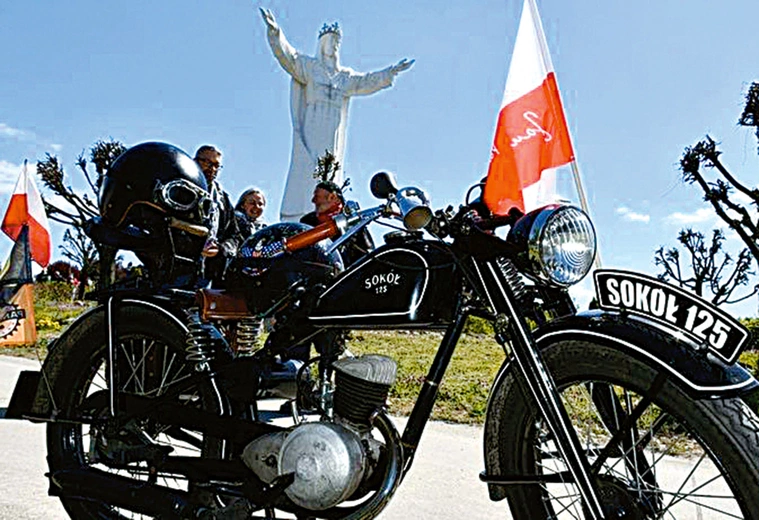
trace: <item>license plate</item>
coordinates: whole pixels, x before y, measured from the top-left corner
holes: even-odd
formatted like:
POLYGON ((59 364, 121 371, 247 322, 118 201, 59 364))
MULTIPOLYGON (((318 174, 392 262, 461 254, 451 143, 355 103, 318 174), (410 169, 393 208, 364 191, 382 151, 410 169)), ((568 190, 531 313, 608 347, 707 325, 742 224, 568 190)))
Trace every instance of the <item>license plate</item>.
POLYGON ((655 278, 637 273, 614 270, 596 270, 594 274, 596 293, 601 309, 623 311, 644 316, 679 330, 700 344, 705 346, 715 355, 730 365, 735 362, 749 337, 749 332, 739 321, 692 293, 665 283, 655 278))

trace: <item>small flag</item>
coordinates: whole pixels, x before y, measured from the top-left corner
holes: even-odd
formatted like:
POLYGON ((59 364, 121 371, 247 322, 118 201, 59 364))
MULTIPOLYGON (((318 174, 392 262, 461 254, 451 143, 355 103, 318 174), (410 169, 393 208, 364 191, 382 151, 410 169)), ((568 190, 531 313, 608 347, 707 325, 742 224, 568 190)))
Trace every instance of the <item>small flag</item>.
POLYGON ((552 64, 535 0, 524 0, 523 8, 496 129, 490 164, 484 192, 484 200, 490 210, 497 214, 506 215, 513 206, 524 212, 535 208, 545 196, 547 189, 551 192, 555 178, 546 174, 546 170, 566 164, 574 160, 574 153, 552 64))
POLYGON ((50 228, 42 200, 33 178, 28 172, 26 160, 24 166, 13 193, 0 229, 16 242, 24 226, 28 227, 31 258, 41 266, 45 267, 49 264, 51 252, 51 241, 50 228))
POLYGON ((31 267, 30 245, 28 237, 29 233, 29 228, 23 225, 7 261, 0 274, 0 346, 34 344, 37 338, 34 317, 33 290, 31 267))

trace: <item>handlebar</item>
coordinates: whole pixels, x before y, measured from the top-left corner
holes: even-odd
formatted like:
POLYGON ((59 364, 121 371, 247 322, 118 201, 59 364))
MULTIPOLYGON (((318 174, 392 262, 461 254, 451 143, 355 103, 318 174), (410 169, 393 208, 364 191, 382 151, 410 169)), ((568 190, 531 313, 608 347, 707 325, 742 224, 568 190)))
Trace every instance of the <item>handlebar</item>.
POLYGON ((476 222, 476 226, 483 231, 491 231, 507 225, 512 225, 521 217, 521 213, 511 213, 508 215, 496 216, 488 218, 482 218, 476 222))
MULTIPOLYGON (((363 227, 371 221, 382 215, 388 216, 392 214, 386 206, 382 205, 377 207, 361 211, 349 217, 343 216, 338 216, 296 235, 283 239, 281 247, 277 249, 276 254, 289 253, 300 250, 315 244, 325 239, 333 239, 345 233, 351 235, 359 230, 354 228, 363 227), (356 226, 363 221, 364 225, 356 226)), ((522 213, 510 213, 509 215, 486 218, 475 217, 470 223, 484 231, 491 231, 503 226, 511 225, 520 217, 522 213)), ((438 211, 432 219, 429 231, 441 237, 448 234, 443 230, 449 227, 441 221, 450 219, 445 216, 445 212, 438 211)), ((471 209, 461 208, 459 219, 466 213, 472 213, 471 209)), ((333 248, 340 244, 335 243, 333 248)))
POLYGON ((341 239, 333 243, 332 249, 336 248, 342 240, 346 239, 369 223, 385 213, 385 205, 359 211, 350 215, 338 215, 310 229, 290 237, 284 238, 280 247, 273 253, 278 254, 297 251, 315 244, 325 239, 333 239, 342 235, 341 239))
POLYGON ((285 252, 293 252, 315 244, 327 238, 334 238, 340 234, 340 230, 338 224, 333 218, 328 221, 323 223, 311 229, 302 232, 296 235, 283 239, 283 247, 285 252))

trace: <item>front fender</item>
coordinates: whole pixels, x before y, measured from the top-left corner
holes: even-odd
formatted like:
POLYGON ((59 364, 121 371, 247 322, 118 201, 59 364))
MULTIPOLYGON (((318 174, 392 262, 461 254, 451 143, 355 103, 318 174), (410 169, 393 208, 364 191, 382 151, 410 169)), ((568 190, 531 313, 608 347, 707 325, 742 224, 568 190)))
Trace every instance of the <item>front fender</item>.
MULTIPOLYGON (((613 312, 594 310, 556 319, 537 329, 534 333, 538 348, 542 350, 561 342, 575 340, 597 343, 622 352, 659 371, 665 372, 671 381, 694 399, 719 398, 736 396, 757 389, 759 383, 748 371, 738 364, 728 365, 707 352, 700 346, 675 331, 641 317, 613 312)), ((507 359, 497 375, 489 396, 484 432, 485 466, 487 475, 500 475, 498 460, 491 457, 498 442, 499 422, 503 412, 493 408, 494 397, 498 395, 508 374, 517 368, 511 359, 507 359)), ((500 500, 506 497, 503 487, 489 486, 491 499, 500 500)))
MULTIPOLYGON (((624 352, 655 369, 663 370, 672 376, 672 381, 694 399, 737 396, 759 388, 759 383, 748 370, 737 364, 729 365, 707 352, 704 348, 673 329, 638 316, 599 310, 584 312, 554 320, 536 330, 534 336, 539 348, 543 349, 555 343, 570 340, 592 341, 624 352)), ((498 375, 493 390, 495 390, 505 370, 511 370, 509 364, 505 363, 498 375)))

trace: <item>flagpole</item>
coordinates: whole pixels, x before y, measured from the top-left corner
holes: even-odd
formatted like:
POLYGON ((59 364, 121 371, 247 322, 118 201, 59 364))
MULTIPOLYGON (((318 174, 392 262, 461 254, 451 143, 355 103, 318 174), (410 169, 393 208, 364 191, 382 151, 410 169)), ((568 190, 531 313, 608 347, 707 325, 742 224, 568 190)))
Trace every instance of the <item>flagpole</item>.
MULTIPOLYGON (((537 26, 541 37, 539 39, 539 50, 545 63, 549 64, 549 68, 553 71, 553 64, 546 43, 542 23, 535 0, 526 0, 525 6, 529 5, 532 13, 534 22, 537 26)), ((589 208, 576 158, 570 162, 576 189, 580 200, 581 207, 586 214, 591 215, 589 208)), ((597 243, 596 254, 594 260, 594 265, 596 269, 601 268, 601 262, 600 253, 597 243)), ((568 123, 566 130, 569 136, 570 142, 574 142, 568 123)), ((556 84, 560 101, 561 99, 560 90, 558 86, 558 79, 556 79, 556 84)))
MULTIPOLYGON (((25 186, 27 185, 28 169, 28 159, 24 159, 23 170, 23 181, 25 186)), ((31 277, 32 269, 32 259, 30 254, 25 257, 25 261, 27 272, 31 277)), ((24 222, 21 228, 23 234, 24 230, 29 231, 29 227, 28 222, 24 222)), ((28 233, 26 237, 29 237, 28 233)))
MULTIPOLYGON (((591 214, 582 182, 578 165, 576 159, 570 163, 577 192, 580 200, 580 204, 583 211, 590 216, 591 214)), ((596 247, 596 253, 594 261, 594 265, 596 269, 600 269, 602 266, 600 251, 597 242, 596 247)))

